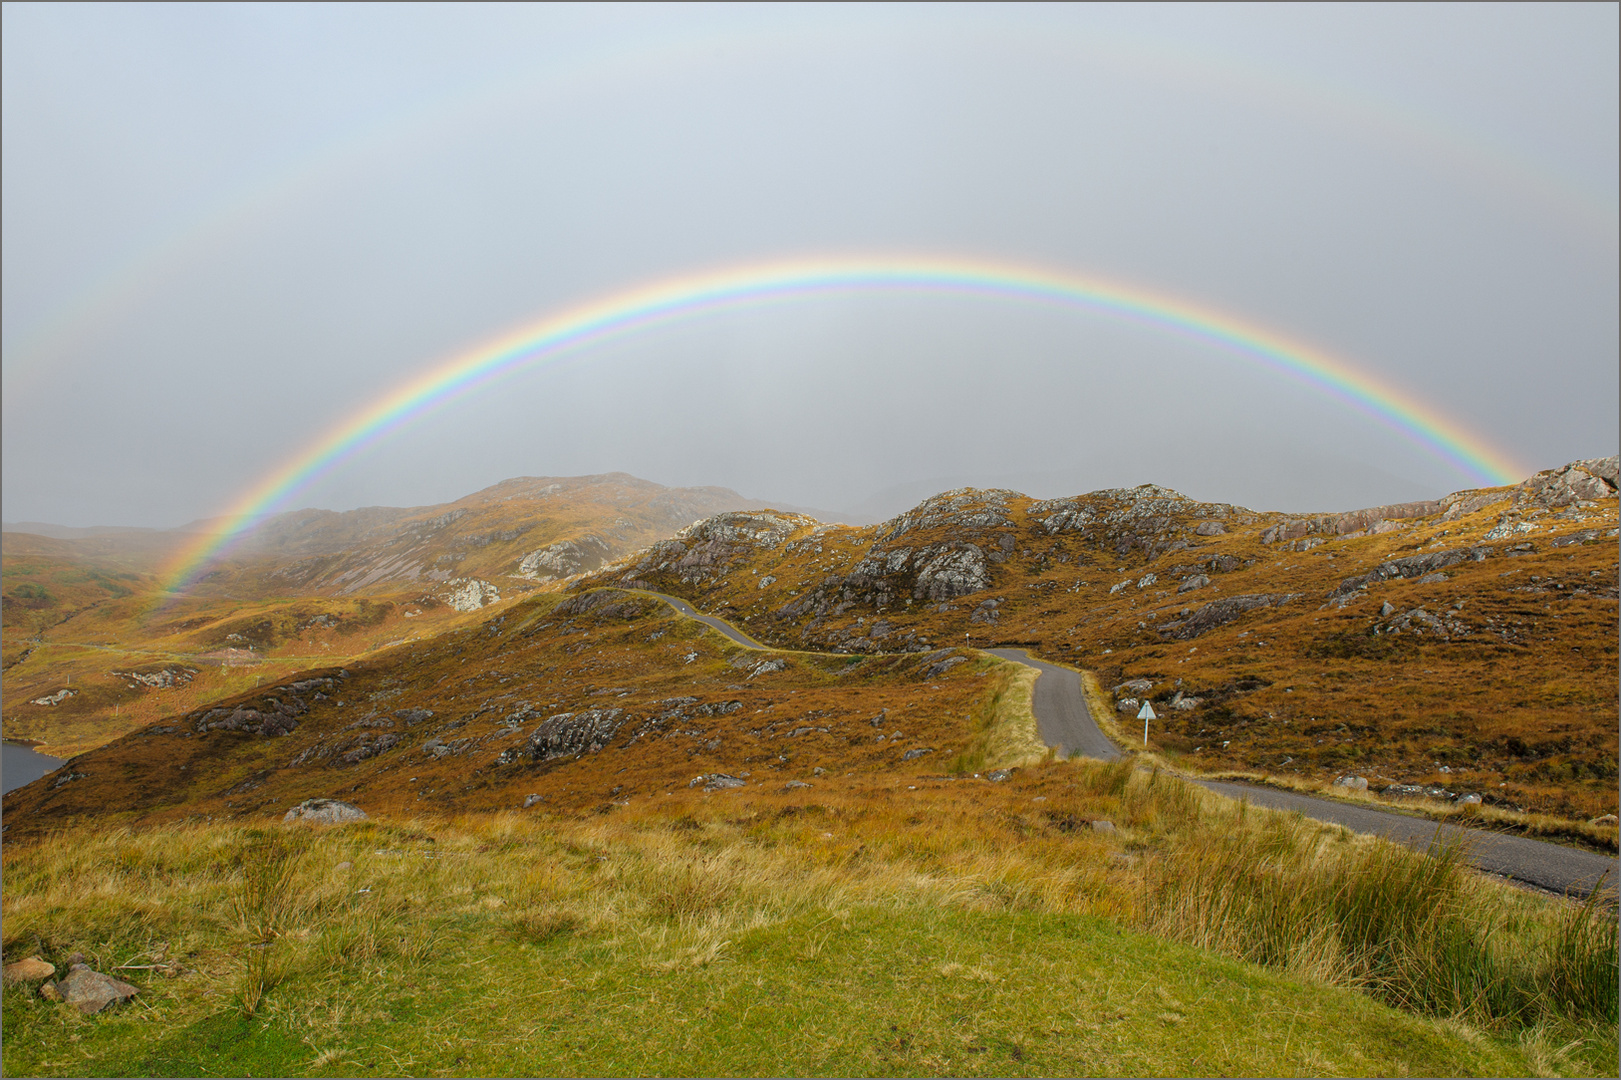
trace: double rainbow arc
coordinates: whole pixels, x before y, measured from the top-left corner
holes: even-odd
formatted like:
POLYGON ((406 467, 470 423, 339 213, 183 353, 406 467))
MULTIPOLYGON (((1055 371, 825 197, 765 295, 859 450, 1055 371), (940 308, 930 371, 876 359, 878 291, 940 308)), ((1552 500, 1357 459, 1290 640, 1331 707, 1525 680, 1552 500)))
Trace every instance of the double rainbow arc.
POLYGON ((540 363, 614 335, 723 308, 829 292, 893 290, 956 293, 1047 303, 1105 312, 1202 340, 1284 376, 1294 378, 1377 420, 1486 484, 1505 484, 1525 475, 1517 463, 1426 403, 1328 353, 1227 313, 1160 293, 1049 269, 993 261, 909 256, 859 256, 765 262, 668 279, 610 295, 551 315, 450 358, 357 411, 265 477, 233 505, 220 531, 204 535, 179 557, 167 576, 171 592, 189 586, 257 517, 275 509, 353 453, 399 427, 525 365, 540 363))

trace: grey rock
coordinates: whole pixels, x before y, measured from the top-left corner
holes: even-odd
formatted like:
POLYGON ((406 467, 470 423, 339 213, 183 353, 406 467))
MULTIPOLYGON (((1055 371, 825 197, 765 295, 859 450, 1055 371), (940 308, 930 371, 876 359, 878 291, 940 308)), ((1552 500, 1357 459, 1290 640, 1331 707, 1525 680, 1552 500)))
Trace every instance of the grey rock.
POLYGON ((525 799, 522 805, 525 810, 544 800, 544 797, 538 794, 530 794, 525 799))
POLYGON ((1347 775, 1338 777, 1333 781, 1333 786, 1360 791, 1368 791, 1368 781, 1364 777, 1347 775))
POLYGON ((1461 805, 1467 805, 1480 804, 1482 801, 1481 795, 1474 793, 1468 793, 1460 796, 1457 801, 1461 805))
POLYGON ((1194 530, 1197 535, 1204 536, 1216 536, 1225 534, 1226 530, 1221 523, 1212 521, 1206 521, 1200 523, 1194 530))
POLYGON ((1436 572, 1424 576, 1418 579, 1418 584, 1432 584, 1444 582, 1449 580, 1449 576, 1443 572, 1436 572))
POLYGON ((1116 827, 1112 821, 1099 819, 1088 822, 1090 826, 1094 831, 1105 833, 1113 833, 1117 832, 1116 827))
POLYGON ((303 822, 315 824, 339 824, 365 820, 369 817, 363 810, 349 803, 337 800, 321 798, 311 798, 288 810, 283 819, 284 822, 303 822))
POLYGON ((1217 627, 1230 623, 1249 611, 1286 604, 1298 598, 1300 594, 1254 594, 1221 598, 1205 605, 1186 618, 1167 624, 1159 629, 1160 636, 1174 640, 1189 640, 1217 627))
POLYGON ((1202 574, 1198 574, 1190 576, 1181 582, 1177 590, 1178 594, 1206 587, 1210 582, 1209 576, 1202 574))
POLYGON ((617 708, 593 708, 576 712, 556 714, 544 720, 522 746, 507 749, 495 760, 498 765, 508 764, 526 757, 533 762, 542 762, 599 750, 610 742, 624 722, 624 710, 617 708))
POLYGON ((575 540, 565 540, 526 554, 519 562, 518 575, 541 582, 548 581, 598 569, 606 558, 610 557, 613 549, 606 541, 596 535, 588 535, 575 540))
POLYGON ((1466 561, 1482 561, 1488 556, 1490 549, 1482 547, 1435 552, 1386 561, 1368 573, 1344 579, 1329 595, 1333 598, 1347 595, 1370 584, 1392 579, 1422 577, 1466 561))
POLYGON ((96 1014, 112 1004, 128 1000, 139 992, 136 987, 96 971, 81 962, 73 965, 66 977, 55 985, 63 1000, 78 1007, 84 1015, 96 1014))
POLYGON ((703 791, 710 792, 723 789, 738 788, 745 786, 746 781, 742 778, 726 774, 712 773, 700 778, 705 780, 703 791))
POLYGON ((993 782, 1005 782, 1011 778, 1012 771, 1007 769, 996 769, 987 774, 987 779, 993 782))
POLYGON ((1381 617, 1387 617, 1393 614, 1396 610, 1393 604, 1387 601, 1382 604, 1379 613, 1381 617))
POLYGON ((1616 826, 1620 820, 1615 814, 1606 814, 1592 820, 1591 824, 1598 826, 1616 826))
POLYGON ((934 752, 934 748, 926 748, 916 748, 909 750, 903 754, 901 759, 903 762, 910 761, 930 753, 934 752))
POLYGON ((797 780, 790 780, 784 785, 784 790, 801 789, 812 787, 809 783, 797 780))

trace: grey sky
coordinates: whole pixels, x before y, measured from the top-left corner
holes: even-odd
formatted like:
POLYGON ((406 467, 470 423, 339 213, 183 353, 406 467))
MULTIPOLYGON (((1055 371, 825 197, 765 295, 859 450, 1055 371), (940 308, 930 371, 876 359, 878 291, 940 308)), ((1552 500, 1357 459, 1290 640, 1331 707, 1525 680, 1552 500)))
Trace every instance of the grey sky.
MULTIPOLYGON (((168 525, 215 513, 309 442, 395 384, 506 329, 583 300, 676 274, 742 262, 844 252, 912 252, 1031 262, 1172 293, 1310 342, 1412 392, 1532 469, 1614 452, 1621 437, 1617 351, 1617 6, 964 7, 5 6, 3 10, 3 512, 6 520, 168 525)), ((1008 483, 1045 496, 1154 480, 1202 497, 1287 509, 1333 509, 1472 486, 1471 478, 1344 404, 1174 334, 1101 316, 962 297, 839 294, 708 316, 602 344, 563 366, 540 367, 406 428, 328 474, 293 502, 334 508, 440 502, 510 476, 626 470, 668 484, 723 484, 757 496, 841 510, 938 482, 1008 483)))

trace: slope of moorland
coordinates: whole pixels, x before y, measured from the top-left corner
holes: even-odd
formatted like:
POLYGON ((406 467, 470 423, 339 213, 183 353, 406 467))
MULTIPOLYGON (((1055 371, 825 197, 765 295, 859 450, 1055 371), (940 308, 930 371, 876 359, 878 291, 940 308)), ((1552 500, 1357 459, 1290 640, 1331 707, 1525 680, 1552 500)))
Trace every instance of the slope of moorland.
POLYGON ((168 594, 163 575, 206 522, 187 530, 64 530, 65 539, 8 531, 0 554, 6 735, 63 756, 83 752, 138 727, 314 665, 349 662, 377 648, 432 635, 469 621, 476 613, 660 539, 697 519, 752 503, 722 488, 668 488, 621 474, 509 480, 456 502, 432 507, 292 512, 269 519, 184 595, 168 594))
MULTIPOLYGON (((1119 691, 1156 697, 1178 721, 1211 723, 1215 704, 1269 704, 1280 722, 1329 714, 1324 686, 1429 676, 1465 682, 1535 646, 1609 650, 1609 670, 1568 677, 1614 680, 1614 637, 1583 623, 1596 581, 1481 659, 1459 627, 1391 619, 1419 588, 1448 583, 1480 627, 1504 620, 1499 581, 1564 584, 1561 573, 1615 570, 1614 492, 1549 508, 1565 489, 1597 482, 1593 466, 1424 507, 1315 522, 1194 503, 1159 489, 1096 493, 1055 508, 1006 492, 951 492, 873 530, 849 529, 781 513, 721 513, 572 583, 473 612, 348 663, 315 665, 145 724, 4 798, 4 959, 36 955, 61 966, 74 951, 135 983, 145 1004, 86 1019, 19 983, 4 989, 4 1070, 32 1074, 718 1073, 1608 1073, 1616 1055, 1617 922, 1602 891, 1583 904, 1525 893, 1466 870, 1456 849, 1424 853, 1222 798, 1128 758, 1114 763, 1052 761, 1029 714, 1031 670, 958 645, 1011 642, 1150 684, 1119 691), (1389 653, 1332 657, 1345 679, 1326 680, 1313 642, 1352 625, 1316 625, 1390 603, 1365 637, 1399 642, 1389 653), (645 582, 725 611, 779 648, 748 651, 636 588, 645 582), (372 820, 321 830, 278 824, 290 806, 315 796, 358 804, 372 820), (1475 541, 1427 582, 1402 578, 1403 541, 1430 555, 1439 530, 1475 541), (1196 690, 1237 670, 1256 684, 1179 709, 1166 682, 1196 690), (1180 562, 1206 570, 1168 614, 1155 586, 1180 562), (1291 596, 1315 585, 1324 559, 1334 603, 1291 596)), ((1236 738, 1223 758, 1161 745, 1164 757, 1243 763, 1236 738)), ((1571 775, 1547 789, 1568 805, 1593 796, 1571 775)), ((1399 768, 1407 736, 1393 726, 1387 761, 1399 768)), ((1579 760, 1587 728, 1576 726, 1563 760, 1579 760)))
MULTIPOLYGON (((989 718, 1027 669, 990 658, 948 652, 882 657, 760 652, 742 649, 655 599, 617 590, 597 590, 576 597, 541 594, 434 639, 394 647, 349 668, 320 668, 145 727, 73 759, 56 774, 4 796, 8 840, 87 819, 140 825, 195 818, 278 817, 290 804, 312 797, 341 797, 385 813, 489 811, 538 802, 569 808, 625 804, 695 787, 804 785, 832 775, 888 785, 897 774, 974 770, 986 759, 989 718)), ((1016 758, 1041 758, 1032 718, 1016 758)))
POLYGON ((1195 501, 1154 485, 1040 502, 1010 491, 948 491, 877 527, 848 528, 785 514, 724 514, 591 575, 575 586, 646 586, 681 596, 775 646, 853 652, 915 652, 948 644, 1017 645, 1094 672, 1122 717, 1134 717, 1145 698, 1161 717, 1149 734, 1154 748, 1203 771, 1239 769, 1306 778, 1358 773, 1377 787, 1403 785, 1480 796, 1487 803, 1585 818, 1615 812, 1617 804, 1617 458, 1542 472, 1519 486, 1460 492, 1437 501, 1314 516, 1292 516, 1195 501))

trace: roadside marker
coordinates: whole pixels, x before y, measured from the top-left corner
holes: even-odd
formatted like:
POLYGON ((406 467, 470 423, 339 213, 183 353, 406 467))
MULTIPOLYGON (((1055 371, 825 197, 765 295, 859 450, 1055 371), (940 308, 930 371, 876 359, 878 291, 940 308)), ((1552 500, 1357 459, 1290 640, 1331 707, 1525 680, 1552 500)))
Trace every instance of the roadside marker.
POLYGON ((1150 702, 1145 700, 1138 714, 1138 718, 1144 720, 1144 746, 1147 747, 1148 743, 1149 722, 1157 718, 1153 710, 1150 702))

